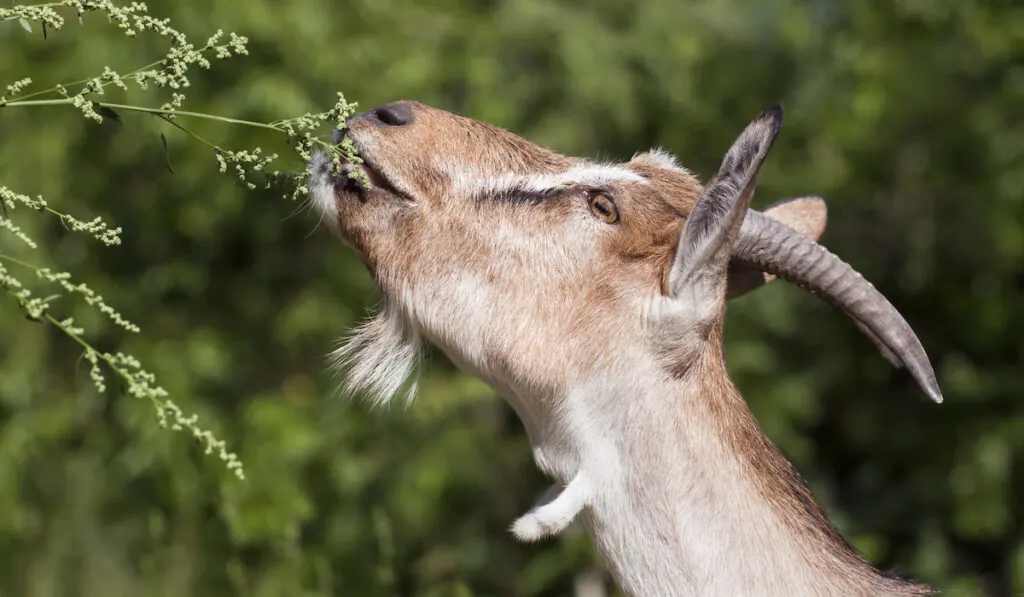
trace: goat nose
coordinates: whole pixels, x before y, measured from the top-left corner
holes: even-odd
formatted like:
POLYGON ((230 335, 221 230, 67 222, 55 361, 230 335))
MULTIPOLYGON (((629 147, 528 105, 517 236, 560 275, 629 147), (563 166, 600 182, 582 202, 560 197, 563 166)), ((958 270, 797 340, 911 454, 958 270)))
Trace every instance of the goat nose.
POLYGON ((413 119, 413 113, 410 105, 406 102, 395 102, 369 110, 367 115, 376 120, 386 125, 393 126, 402 126, 410 124, 413 119))

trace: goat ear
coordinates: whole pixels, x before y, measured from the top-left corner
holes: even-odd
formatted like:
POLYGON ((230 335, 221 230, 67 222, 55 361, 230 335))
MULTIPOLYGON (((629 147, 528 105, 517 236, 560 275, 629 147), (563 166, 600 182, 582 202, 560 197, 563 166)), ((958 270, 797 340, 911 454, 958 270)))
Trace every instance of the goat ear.
POLYGON ((782 107, 777 105, 764 111, 747 126, 726 154, 718 171, 703 190, 688 218, 682 231, 668 279, 669 296, 678 297, 686 290, 718 302, 724 294, 726 285, 726 273, 732 246, 744 219, 756 184, 757 173, 782 125, 782 107))
MULTIPOLYGON (((812 241, 817 241, 823 233, 827 224, 827 207, 823 199, 817 196, 804 196, 777 201, 762 212, 767 216, 786 225, 812 241)), ((733 262, 729 266, 727 298, 733 299, 761 287, 774 280, 776 276, 763 272, 759 269, 749 265, 733 262)))

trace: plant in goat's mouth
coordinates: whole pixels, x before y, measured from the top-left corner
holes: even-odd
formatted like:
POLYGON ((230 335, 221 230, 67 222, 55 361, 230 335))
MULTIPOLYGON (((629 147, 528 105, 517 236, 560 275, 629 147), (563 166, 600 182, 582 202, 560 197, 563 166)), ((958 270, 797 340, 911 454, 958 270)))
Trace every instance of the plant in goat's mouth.
MULTIPOLYGON (((130 39, 146 32, 168 38, 171 47, 163 57, 129 72, 119 72, 107 67, 93 77, 33 91, 33 79, 25 77, 8 84, 0 98, 0 119, 8 108, 72 106, 88 119, 100 123, 110 120, 120 121, 122 111, 150 114, 210 148, 221 172, 232 174, 244 187, 274 189, 293 201, 308 196, 308 173, 305 168, 295 173, 268 170, 280 157, 256 147, 238 150, 226 149, 196 134, 179 121, 191 119, 215 120, 229 125, 255 127, 285 136, 302 162, 307 163, 315 150, 330 155, 336 172, 341 172, 343 163, 358 164, 362 162, 351 142, 344 138, 337 145, 324 141, 315 134, 327 124, 340 128, 357 107, 339 92, 335 105, 328 111, 268 122, 257 122, 183 110, 186 89, 192 88, 190 75, 195 68, 210 69, 215 61, 247 54, 247 38, 218 30, 201 45, 197 46, 166 20, 150 15, 145 4, 136 2, 121 7, 109 0, 62 0, 0 9, 0 27, 17 26, 46 38, 50 31, 63 29, 68 15, 84 25, 88 14, 103 14, 130 39), (159 107, 105 101, 113 92, 128 91, 130 86, 161 96, 159 107)), ((129 395, 152 402, 160 426, 190 433, 202 444, 207 454, 216 454, 237 477, 244 480, 243 464, 224 442, 199 424, 197 415, 185 414, 137 358, 122 352, 100 352, 86 338, 88 333, 71 318, 54 314, 53 301, 60 296, 77 296, 86 304, 99 310, 110 322, 128 332, 139 333, 141 328, 129 321, 85 283, 73 281, 71 274, 37 264, 24 254, 38 249, 38 243, 18 224, 23 209, 59 219, 69 231, 85 233, 106 246, 120 245, 122 229, 98 217, 89 220, 79 219, 38 196, 34 197, 15 191, 0 183, 0 243, 6 238, 16 241, 7 248, 0 244, 0 289, 13 297, 28 319, 52 325, 81 346, 85 360, 90 363, 90 377, 98 392, 106 391, 108 371, 117 377, 129 395)), ((348 175, 363 185, 369 185, 361 168, 348 168, 348 175)), ((165 134, 159 133, 169 170, 173 173, 165 134)))

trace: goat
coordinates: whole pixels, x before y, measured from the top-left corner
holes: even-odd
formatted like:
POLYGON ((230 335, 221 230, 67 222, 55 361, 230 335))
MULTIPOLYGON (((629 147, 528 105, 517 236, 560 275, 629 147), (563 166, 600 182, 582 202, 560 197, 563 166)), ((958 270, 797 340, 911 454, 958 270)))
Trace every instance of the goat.
POLYGON ((503 129, 405 100, 351 117, 344 130, 364 161, 337 168, 322 154, 310 164, 310 195, 329 228, 365 261, 385 297, 380 312, 334 355, 348 371, 348 388, 387 401, 415 367, 423 341, 433 342, 459 367, 494 387, 514 408, 530 439, 535 463, 558 484, 511 527, 516 538, 530 542, 555 535, 579 517, 622 590, 633 596, 928 595, 930 588, 883 574, 853 552, 816 505, 798 473, 760 429, 729 376, 724 361, 723 328, 726 300, 781 277, 820 295, 851 317, 891 362, 906 367, 931 399, 942 401, 935 375, 917 336, 896 309, 864 278, 815 241, 825 228, 825 203, 813 197, 784 202, 763 213, 748 209, 758 170, 781 127, 782 107, 767 109, 741 133, 706 186, 662 149, 642 153, 619 165, 557 155, 503 129), (361 168, 372 184, 366 188, 345 175, 361 168))

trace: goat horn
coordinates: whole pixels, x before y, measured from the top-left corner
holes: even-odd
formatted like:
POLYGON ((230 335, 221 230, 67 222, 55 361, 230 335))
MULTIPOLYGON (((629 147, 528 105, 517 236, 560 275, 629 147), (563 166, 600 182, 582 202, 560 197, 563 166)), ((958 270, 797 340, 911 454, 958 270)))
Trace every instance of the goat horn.
POLYGON ((738 265, 752 267, 790 281, 819 296, 848 315, 893 364, 906 366, 926 394, 936 402, 942 402, 942 396, 935 374, 924 349, 914 331, 892 304, 853 268, 824 247, 785 225, 761 213, 749 210, 732 251, 732 258, 738 265))

